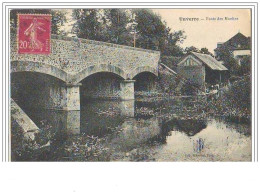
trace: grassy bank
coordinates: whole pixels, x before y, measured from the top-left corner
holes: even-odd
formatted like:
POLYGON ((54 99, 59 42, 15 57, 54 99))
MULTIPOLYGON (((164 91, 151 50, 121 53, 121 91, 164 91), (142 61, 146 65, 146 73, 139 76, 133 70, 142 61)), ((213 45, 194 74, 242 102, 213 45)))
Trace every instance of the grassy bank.
MULTIPOLYGON (((180 115, 189 117, 190 115, 195 116, 202 113, 213 116, 223 117, 231 121, 238 122, 247 123, 251 123, 251 76, 247 75, 239 78, 231 83, 228 87, 221 89, 219 97, 217 99, 214 95, 210 96, 207 96, 206 100, 201 97, 197 99, 195 95, 192 99, 191 97, 190 105, 182 106, 182 108, 178 108, 175 113, 178 114, 178 110, 180 111, 180 115)), ((150 93, 144 92, 138 92, 136 95, 136 101, 152 102, 156 102, 157 107, 160 105, 158 109, 163 109, 163 105, 159 104, 157 102, 162 102, 166 103, 170 100, 176 100, 176 102, 181 102, 186 99, 186 95, 185 90, 181 90, 182 93, 180 95, 176 90, 177 86, 178 78, 164 70, 160 70, 160 76, 157 82, 157 88, 154 92, 150 93)), ((187 86, 183 84, 182 88, 186 88, 187 86)), ((165 105, 165 107, 172 107, 169 105, 165 105)), ((176 107, 175 104, 171 106, 176 107)))
POLYGON ((218 116, 227 118, 228 119, 235 122, 241 122, 250 123, 251 119, 251 79, 250 75, 248 75, 243 77, 231 84, 232 85, 228 87, 225 89, 221 90, 220 95, 221 96, 217 99, 212 98, 208 102, 208 110, 207 108, 208 113, 218 116))

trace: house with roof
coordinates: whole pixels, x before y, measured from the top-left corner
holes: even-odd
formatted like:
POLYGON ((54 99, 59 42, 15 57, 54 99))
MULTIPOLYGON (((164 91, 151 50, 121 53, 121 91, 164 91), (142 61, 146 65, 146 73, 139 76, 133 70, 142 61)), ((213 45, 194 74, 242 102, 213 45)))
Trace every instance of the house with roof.
POLYGON ((216 59, 221 61, 224 60, 222 55, 221 57, 221 51, 224 49, 228 50, 234 58, 234 60, 235 58, 240 66, 241 64, 242 59, 246 56, 250 56, 251 54, 251 38, 246 36, 239 32, 227 41, 223 43, 217 43, 217 47, 214 51, 216 58, 216 59))
POLYGON ((181 59, 177 65, 177 71, 178 75, 179 75, 187 80, 191 83, 199 87, 204 87, 205 90, 205 85, 206 83, 210 85, 220 84, 226 80, 228 69, 213 57, 211 55, 193 52, 192 52, 188 54, 187 54, 181 59))

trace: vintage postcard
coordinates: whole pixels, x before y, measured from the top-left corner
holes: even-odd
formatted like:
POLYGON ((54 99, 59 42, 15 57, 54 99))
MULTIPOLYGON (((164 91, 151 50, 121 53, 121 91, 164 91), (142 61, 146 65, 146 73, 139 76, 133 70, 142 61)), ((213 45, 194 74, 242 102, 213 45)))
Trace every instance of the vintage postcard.
POLYGON ((198 194, 202 195, 215 194, 259 194, 259 181, 258 106, 258 55, 258 2, 168 2, 164 2, 57 2, 3 2, 1 15, 2 34, 2 60, 0 86, 2 93, 0 99, 1 105, 0 162, 0 194, 46 195, 51 194, 110 194, 117 195, 150 194, 198 194))
POLYGON ((251 8, 220 8, 216 9, 188 8, 183 9, 173 8, 79 8, 72 9, 27 9, 11 8, 9 17, 10 35, 10 161, 92 161, 161 162, 190 161, 194 162, 237 161, 253 161, 252 146, 252 12, 251 8))

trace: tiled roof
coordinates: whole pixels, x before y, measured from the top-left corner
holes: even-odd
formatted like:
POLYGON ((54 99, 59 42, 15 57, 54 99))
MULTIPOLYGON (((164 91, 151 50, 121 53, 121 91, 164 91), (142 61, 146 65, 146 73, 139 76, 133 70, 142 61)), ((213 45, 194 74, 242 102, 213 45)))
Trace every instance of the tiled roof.
POLYGON ((210 55, 206 54, 197 53, 195 52, 191 52, 194 56, 198 58, 211 69, 213 70, 217 70, 221 71, 228 70, 225 66, 223 66, 221 62, 218 61, 210 55))

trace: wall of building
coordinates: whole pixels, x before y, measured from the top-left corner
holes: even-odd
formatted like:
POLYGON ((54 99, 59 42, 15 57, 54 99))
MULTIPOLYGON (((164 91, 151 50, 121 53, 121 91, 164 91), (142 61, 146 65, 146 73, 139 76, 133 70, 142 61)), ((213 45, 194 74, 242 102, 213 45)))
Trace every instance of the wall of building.
POLYGON ((177 72, 178 74, 186 79, 192 83, 199 86, 203 86, 205 83, 205 67, 202 65, 198 65, 194 66, 178 66, 177 68, 177 72))
POLYGON ((249 50, 235 50, 234 49, 233 54, 234 57, 239 56, 250 56, 251 55, 251 51, 249 50))
POLYGON ((241 64, 241 63, 244 57, 246 56, 250 56, 251 55, 251 51, 249 50, 234 50, 233 52, 233 56, 237 61, 240 66, 241 64))

